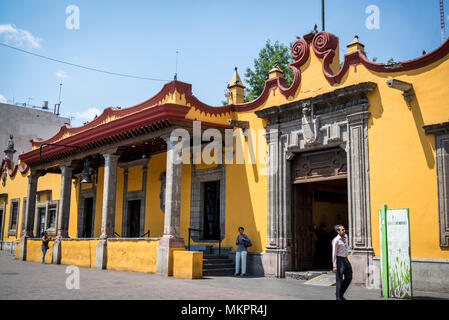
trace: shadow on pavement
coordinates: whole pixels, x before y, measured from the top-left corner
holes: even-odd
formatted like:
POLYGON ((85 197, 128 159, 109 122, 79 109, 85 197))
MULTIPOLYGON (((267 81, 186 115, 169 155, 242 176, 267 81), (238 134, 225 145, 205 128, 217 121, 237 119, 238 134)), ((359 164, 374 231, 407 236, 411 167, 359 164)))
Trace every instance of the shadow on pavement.
POLYGON ((412 300, 449 300, 449 299, 438 297, 422 296, 414 296, 412 300))

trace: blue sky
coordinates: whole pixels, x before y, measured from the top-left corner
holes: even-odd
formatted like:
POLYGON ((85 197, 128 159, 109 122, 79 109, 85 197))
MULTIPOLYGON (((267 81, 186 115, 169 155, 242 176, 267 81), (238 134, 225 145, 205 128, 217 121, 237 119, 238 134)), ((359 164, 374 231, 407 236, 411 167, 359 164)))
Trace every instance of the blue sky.
MULTIPOLYGON (((193 92, 200 100, 213 105, 220 105, 227 85, 236 65, 242 78, 246 67, 251 66, 267 39, 287 44, 311 30, 316 22, 321 29, 321 0, 276 1, 254 0, 199 0, 169 1, 41 0, 0 0, 0 41, 42 55, 94 68, 151 78, 172 79, 175 72, 176 50, 179 50, 178 65, 178 79, 193 84, 193 92), (80 11, 80 30, 66 29, 66 7, 76 5, 80 11)), ((59 83, 63 82, 61 115, 74 116, 72 125, 77 126, 92 118, 94 114, 110 106, 128 107, 148 99, 160 90, 164 82, 131 79, 93 72, 45 60, 0 46, 0 98, 39 105, 46 99, 51 107, 58 101, 59 83)), ((366 49, 369 58, 377 57, 379 62, 386 62, 391 56, 396 61, 407 60, 420 56, 423 50, 430 51, 441 45, 439 0, 326 0, 326 30, 340 37, 341 58, 349 42, 358 34, 366 49), (369 30, 364 23, 368 17, 364 10, 370 5, 376 5, 380 10, 380 30, 369 30)), ((449 1, 445 0, 447 25, 449 13, 449 1)))

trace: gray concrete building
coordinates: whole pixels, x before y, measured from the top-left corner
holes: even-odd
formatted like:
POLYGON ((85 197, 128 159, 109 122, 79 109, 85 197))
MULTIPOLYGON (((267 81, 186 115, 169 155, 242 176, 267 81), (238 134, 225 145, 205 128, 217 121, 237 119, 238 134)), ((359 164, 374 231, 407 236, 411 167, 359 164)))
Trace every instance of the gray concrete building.
POLYGON ((34 138, 47 139, 54 135, 64 124, 70 124, 70 119, 59 116, 50 111, 35 108, 19 106, 10 104, 0 103, 0 138, 1 154, 8 145, 9 138, 12 133, 13 136, 15 152, 11 160, 17 164, 18 157, 21 153, 31 150, 31 146, 30 139, 34 138))

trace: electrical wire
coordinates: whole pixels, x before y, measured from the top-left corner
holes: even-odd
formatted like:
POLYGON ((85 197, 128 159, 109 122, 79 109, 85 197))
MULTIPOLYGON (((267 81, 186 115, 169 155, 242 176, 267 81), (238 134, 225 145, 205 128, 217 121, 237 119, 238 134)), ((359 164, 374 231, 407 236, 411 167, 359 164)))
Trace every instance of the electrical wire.
POLYGON ((25 53, 41 58, 68 65, 76 67, 98 72, 112 75, 125 77, 143 80, 154 81, 158 81, 167 82, 172 80, 142 77, 113 72, 98 69, 84 66, 64 61, 37 54, 32 52, 21 49, 4 43, 0 42, 0 45, 6 47, 25 53))

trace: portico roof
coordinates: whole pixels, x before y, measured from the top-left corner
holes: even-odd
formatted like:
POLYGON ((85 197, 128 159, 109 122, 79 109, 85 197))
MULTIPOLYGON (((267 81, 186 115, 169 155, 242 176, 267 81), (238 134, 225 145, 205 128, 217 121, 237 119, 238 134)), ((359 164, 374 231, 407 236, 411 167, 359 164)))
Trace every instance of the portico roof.
MULTIPOLYGON (((78 130, 64 139, 64 132, 69 132, 70 127, 64 127, 53 137, 44 141, 34 141, 33 145, 37 148, 21 155, 20 159, 31 167, 36 166, 40 166, 46 163, 62 160, 73 155, 90 151, 95 149, 104 148, 108 145, 124 143, 129 140, 136 137, 153 134, 156 137, 162 130, 178 126, 191 128, 194 120, 185 118, 190 108, 182 105, 167 103, 152 105, 124 115, 115 119, 95 125, 86 125, 76 129, 78 130), (44 144, 58 144, 58 146, 44 144)), ((232 127, 214 123, 202 122, 203 127, 213 127, 221 129, 232 127)), ((105 119, 111 112, 111 108, 104 112, 101 118, 105 119)))

